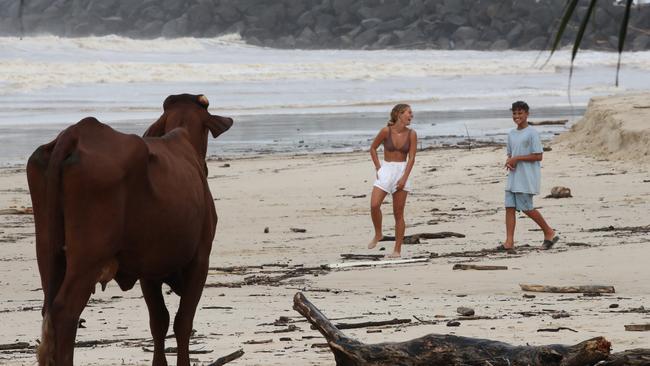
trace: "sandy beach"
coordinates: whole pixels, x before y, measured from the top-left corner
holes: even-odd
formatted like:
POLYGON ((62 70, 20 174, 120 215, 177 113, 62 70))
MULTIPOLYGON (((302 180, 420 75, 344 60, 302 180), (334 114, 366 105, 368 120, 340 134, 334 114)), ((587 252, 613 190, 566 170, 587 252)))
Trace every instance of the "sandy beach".
MULTIPOLYGON (((505 147, 430 149, 418 152, 412 176, 413 191, 406 204, 407 234, 453 232, 466 236, 429 240, 403 245, 402 258, 428 258, 427 262, 365 266, 326 270, 320 266, 344 262, 341 254, 384 254, 392 250, 392 242, 380 242, 379 249, 365 249, 372 233, 368 199, 375 173, 368 153, 278 155, 208 161, 209 181, 219 217, 207 283, 194 321, 193 358, 199 366, 242 348, 245 354, 231 365, 335 365, 334 358, 321 337, 292 307, 293 296, 299 290, 336 324, 410 318, 410 323, 343 331, 365 343, 404 341, 431 333, 451 334, 505 341, 514 345, 573 344, 600 335, 612 342, 613 351, 650 347, 649 333, 625 331, 624 324, 650 324, 650 270, 646 262, 650 251, 649 219, 650 205, 650 160, 647 149, 650 133, 650 95, 594 98, 583 120, 556 140, 543 143, 548 149, 542 163, 542 192, 534 203, 562 238, 550 251, 539 250, 543 237, 532 220, 518 214, 516 237, 517 253, 483 251, 496 247, 505 237, 503 200, 505 147), (611 285, 617 292, 598 296, 522 292, 520 284, 567 286, 578 285, 611 285), (457 307, 472 307, 480 320, 461 320, 458 327, 447 326, 448 321, 459 318, 457 307), (508 266, 507 270, 483 271, 451 269, 457 263, 508 266), (598 136, 612 136, 617 132, 627 139, 605 151, 598 136), (554 186, 570 187, 573 198, 544 198, 554 186), (538 331, 547 328, 570 328, 552 332, 538 331), (470 251, 475 253, 468 256, 450 254, 470 251), (620 154, 623 148, 637 153, 620 154)), ((34 347, 40 335, 42 294, 35 256, 33 218, 20 212, 31 206, 24 167, 0 170, 0 308, 0 344, 29 343, 12 350, 0 350, 0 365, 35 365, 34 347)), ((77 336, 77 342, 88 342, 74 351, 77 365, 149 365, 153 354, 146 307, 139 286, 125 293, 112 281, 103 293, 98 286, 82 316, 85 321, 77 336)), ((393 220, 389 198, 383 207, 385 235, 393 235, 393 220)), ((167 293, 166 299, 171 315, 176 312, 178 296, 167 293)), ((169 365, 175 364, 175 355, 167 354, 169 365)), ((176 346, 172 337, 166 346, 176 346)))

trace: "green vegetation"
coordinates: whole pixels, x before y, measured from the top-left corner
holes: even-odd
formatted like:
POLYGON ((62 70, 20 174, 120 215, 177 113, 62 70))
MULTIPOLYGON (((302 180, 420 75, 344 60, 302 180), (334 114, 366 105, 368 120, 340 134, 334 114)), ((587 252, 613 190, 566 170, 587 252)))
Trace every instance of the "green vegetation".
MULTIPOLYGON (((618 57, 615 86, 619 85, 619 74, 622 54, 624 47, 627 34, 627 30, 630 16, 630 13, 634 0, 625 0, 625 10, 618 36, 618 57)), ((576 9, 577 5, 580 0, 568 0, 554 40, 552 45, 550 58, 559 46, 567 25, 571 19, 576 9)), ((571 60, 570 75, 570 79, 573 71, 573 64, 588 24, 598 0, 590 0, 587 12, 581 22, 573 44, 571 60)))

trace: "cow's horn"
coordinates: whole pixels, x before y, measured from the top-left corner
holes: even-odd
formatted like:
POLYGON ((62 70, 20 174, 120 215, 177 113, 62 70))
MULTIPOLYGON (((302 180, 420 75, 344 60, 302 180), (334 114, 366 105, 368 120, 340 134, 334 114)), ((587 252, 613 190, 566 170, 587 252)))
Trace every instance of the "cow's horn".
POLYGON ((206 96, 202 95, 199 95, 198 97, 198 101, 199 103, 207 108, 209 106, 209 102, 206 96))

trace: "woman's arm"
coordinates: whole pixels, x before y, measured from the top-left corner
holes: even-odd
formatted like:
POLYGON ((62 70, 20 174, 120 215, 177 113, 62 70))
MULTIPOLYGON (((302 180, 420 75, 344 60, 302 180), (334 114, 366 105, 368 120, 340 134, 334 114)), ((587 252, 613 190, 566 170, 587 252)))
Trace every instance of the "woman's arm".
POLYGON ((385 139, 387 137, 388 129, 387 127, 383 127, 379 132, 373 141, 370 147, 370 152, 371 158, 374 164, 377 171, 381 168, 381 164, 378 157, 377 150, 379 146, 385 139))
POLYGON ((410 140, 410 144, 408 156, 407 163, 404 174, 403 175, 398 182, 397 187, 398 191, 399 190, 403 189, 407 181, 415 162, 415 157, 417 149, 417 135, 415 131, 411 129, 410 140))

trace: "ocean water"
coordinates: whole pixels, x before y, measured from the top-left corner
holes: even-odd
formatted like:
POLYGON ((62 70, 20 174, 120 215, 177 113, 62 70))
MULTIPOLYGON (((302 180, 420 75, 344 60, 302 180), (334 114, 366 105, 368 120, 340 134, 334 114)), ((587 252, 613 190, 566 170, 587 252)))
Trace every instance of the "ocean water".
MULTIPOLYGON (((614 86, 616 53, 579 52, 569 93, 569 50, 559 51, 543 66, 548 54, 534 51, 506 51, 494 52, 415 50, 279 50, 246 45, 236 34, 212 39, 134 40, 117 36, 76 38, 46 36, 22 38, 0 37, 0 164, 22 164, 36 147, 53 139, 59 131, 87 116, 93 116, 121 131, 140 134, 161 114, 163 99, 171 94, 187 93, 204 94, 209 98, 211 113, 233 117, 236 123, 231 130, 209 144, 209 155, 225 156, 266 153, 344 151, 367 149, 369 142, 384 124, 393 105, 397 103, 410 103, 415 115, 412 127, 417 130, 423 147, 456 141, 465 137, 501 141, 512 125, 507 108, 513 100, 527 100, 532 109, 530 120, 567 119, 574 121, 580 117, 592 96, 650 89, 650 52, 624 53, 619 87, 614 86)), ((561 126, 539 126, 543 136, 549 137, 565 128, 561 126)))

